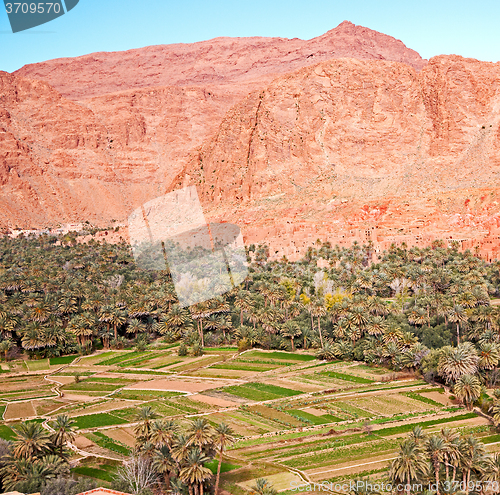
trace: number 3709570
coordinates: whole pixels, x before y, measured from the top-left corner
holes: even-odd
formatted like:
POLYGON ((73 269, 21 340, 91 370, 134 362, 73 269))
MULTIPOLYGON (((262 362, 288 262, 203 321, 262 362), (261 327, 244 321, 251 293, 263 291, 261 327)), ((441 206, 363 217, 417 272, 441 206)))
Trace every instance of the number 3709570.
POLYGON ((8 14, 14 13, 16 14, 20 13, 27 14, 29 13, 34 14, 36 13, 41 14, 46 13, 48 14, 52 12, 57 14, 60 13, 61 7, 60 3, 6 3, 6 10, 8 14))

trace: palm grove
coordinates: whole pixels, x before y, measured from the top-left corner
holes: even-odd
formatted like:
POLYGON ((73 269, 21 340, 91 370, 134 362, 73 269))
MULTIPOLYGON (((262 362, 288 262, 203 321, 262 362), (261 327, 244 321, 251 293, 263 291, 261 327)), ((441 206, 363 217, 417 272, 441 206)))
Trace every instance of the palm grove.
MULTIPOLYGON (((24 354, 30 358, 51 357, 75 352, 86 354, 97 348, 146 347, 150 341, 159 337, 168 342, 181 341, 179 353, 201 354, 204 347, 235 343, 241 351, 253 347, 272 349, 314 349, 320 359, 358 360, 422 374, 425 379, 446 384, 469 409, 478 401, 485 411, 490 410, 496 420, 500 420, 500 402, 486 399, 484 387, 495 387, 500 377, 498 371, 500 310, 490 301, 499 295, 499 262, 487 263, 467 251, 462 254, 456 246, 446 247, 440 241, 427 248, 392 247, 375 263, 370 263, 372 247, 355 244, 348 249, 317 241, 300 261, 270 261, 267 246, 248 247, 249 275, 241 286, 226 294, 185 309, 179 307, 170 274, 166 272, 145 271, 136 267, 127 244, 107 244, 93 240, 84 244, 77 243, 74 237, 41 236, 0 239, 0 353, 5 360, 24 354)), ((200 444, 198 456, 208 455, 200 444)))

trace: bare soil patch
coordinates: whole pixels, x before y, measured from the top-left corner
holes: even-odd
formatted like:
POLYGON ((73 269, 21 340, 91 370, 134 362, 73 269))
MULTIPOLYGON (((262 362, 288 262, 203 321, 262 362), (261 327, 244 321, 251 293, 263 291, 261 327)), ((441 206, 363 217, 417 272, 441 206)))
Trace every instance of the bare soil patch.
POLYGON ((185 373, 186 375, 193 376, 198 376, 220 378, 229 378, 227 379, 236 378, 248 378, 259 374, 258 372, 250 371, 238 370, 224 369, 208 368, 204 368, 199 370, 191 372, 185 373))
POLYGON ((66 376, 62 375, 64 376, 54 376, 48 377, 47 381, 52 384, 56 385, 57 383, 61 383, 65 385, 70 384, 75 382, 75 377, 73 376, 66 376))
POLYGON ((106 402, 94 405, 90 405, 83 410, 81 409, 69 413, 70 416, 78 416, 84 414, 103 412, 134 406, 135 405, 141 403, 141 401, 130 401, 122 400, 116 399, 118 400, 107 400, 106 402))
POLYGON ((217 406, 226 407, 233 407, 238 405, 238 403, 221 398, 212 396, 199 394, 191 395, 190 399, 198 401, 204 403, 217 406))
POLYGON ((37 415, 43 415, 48 414, 53 411, 59 408, 68 404, 68 402, 61 400, 59 401, 43 400, 41 401, 32 401, 32 404, 35 410, 37 415))
POLYGON ((64 399, 69 400, 67 401, 86 402, 91 402, 99 398, 100 397, 94 396, 89 396, 81 394, 67 393, 65 391, 64 395, 64 399))
POLYGON ((31 417, 37 415, 31 401, 26 402, 8 403, 5 413, 5 419, 19 419, 31 417))
POLYGON ((116 428, 118 429, 106 430, 104 434, 112 439, 122 443, 130 447, 134 447, 136 438, 135 436, 125 429, 121 428, 116 428))
POLYGON ((2 393, 11 392, 20 392, 24 390, 37 390, 37 392, 39 388, 47 388, 48 382, 43 379, 43 376, 38 377, 30 376, 25 379, 14 379, 8 380, 8 379, 0 381, 0 389, 2 393))
POLYGON ((328 387, 324 385, 313 384, 301 382, 285 379, 267 379, 262 382, 271 385, 276 385, 282 387, 296 390, 307 393, 308 392, 313 392, 323 390, 328 387))
POLYGON ((95 446, 95 444, 89 439, 81 435, 80 435, 76 437, 74 442, 73 442, 76 446, 78 448, 83 450, 95 446))
MULTIPOLYGON (((288 472, 284 472, 282 473, 266 476, 266 479, 270 481, 275 489, 279 491, 288 489, 292 486, 292 482, 295 482, 295 487, 303 483, 300 477, 294 473, 288 472)), ((256 483, 256 478, 251 480, 238 483, 239 485, 248 490, 256 483)))
POLYGON ((326 414, 327 412, 324 410, 319 409, 311 407, 308 407, 301 410, 307 413, 311 414, 315 416, 321 416, 326 414))
POLYGON ((419 393, 421 396, 429 398, 444 405, 445 406, 450 406, 454 404, 454 403, 446 394, 442 394, 436 391, 432 391, 434 392, 423 392, 419 393))

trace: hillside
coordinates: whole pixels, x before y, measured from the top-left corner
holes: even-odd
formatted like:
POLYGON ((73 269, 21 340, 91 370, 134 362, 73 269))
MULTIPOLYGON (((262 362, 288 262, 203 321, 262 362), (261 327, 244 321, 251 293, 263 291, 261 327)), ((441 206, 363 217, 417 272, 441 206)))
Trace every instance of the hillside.
POLYGON ((312 40, 269 38, 221 38, 193 44, 156 46, 116 53, 98 53, 72 59, 59 59, 23 67, 14 74, 0 73, 0 226, 34 227, 86 220, 105 226, 112 220, 124 221, 132 210, 146 201, 185 184, 197 184, 208 218, 241 224, 247 242, 271 242, 275 253, 296 256, 312 238, 328 236, 333 242, 374 241, 381 250, 395 240, 425 245, 437 238, 454 238, 474 244, 498 228, 498 98, 499 65, 453 56, 439 56, 427 61, 396 39, 346 21, 334 29, 312 40))

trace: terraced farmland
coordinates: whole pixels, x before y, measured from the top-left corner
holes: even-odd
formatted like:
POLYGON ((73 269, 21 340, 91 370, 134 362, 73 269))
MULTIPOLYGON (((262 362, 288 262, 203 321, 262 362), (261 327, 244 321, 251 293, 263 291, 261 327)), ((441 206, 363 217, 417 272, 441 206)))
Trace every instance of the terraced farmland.
POLYGON ((73 470, 77 475, 93 477, 108 485, 117 466, 113 463, 125 458, 132 451, 135 440, 133 432, 138 408, 147 405, 161 417, 176 419, 181 425, 202 414, 213 426, 223 421, 232 427, 237 438, 222 466, 222 488, 235 495, 244 495, 257 478, 266 475, 285 495, 291 481, 303 479, 321 481, 375 472, 382 477, 403 436, 417 424, 428 431, 448 425, 454 428, 478 428, 492 450, 499 440, 485 419, 459 408, 447 394, 415 377, 353 362, 319 362, 312 354, 254 350, 239 354, 235 349, 215 349, 198 358, 178 356, 175 347, 142 351, 105 351, 81 358, 73 356, 24 365, 12 363, 12 369, 21 370, 2 379, 0 439, 15 439, 15 427, 21 419, 28 417, 49 420, 60 414, 67 414, 74 419, 79 434, 75 442, 79 448, 108 461, 95 464, 84 463, 73 470), (40 374, 30 375, 37 367, 40 374))

